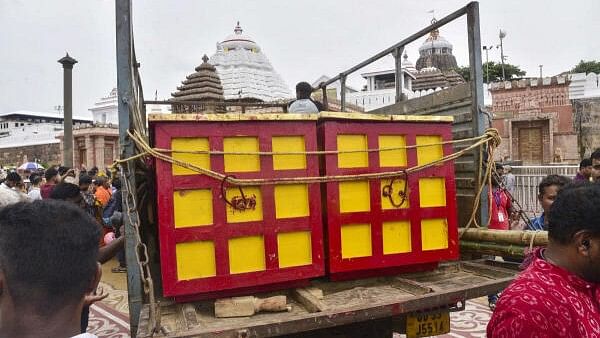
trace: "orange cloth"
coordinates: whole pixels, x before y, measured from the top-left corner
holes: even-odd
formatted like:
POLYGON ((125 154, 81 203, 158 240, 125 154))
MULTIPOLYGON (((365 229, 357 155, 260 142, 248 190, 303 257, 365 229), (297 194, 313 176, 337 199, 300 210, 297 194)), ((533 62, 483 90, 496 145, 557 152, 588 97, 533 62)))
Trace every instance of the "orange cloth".
POLYGON ((98 201, 102 204, 102 207, 105 207, 108 203, 111 197, 112 193, 111 191, 101 186, 96 188, 95 196, 98 201))

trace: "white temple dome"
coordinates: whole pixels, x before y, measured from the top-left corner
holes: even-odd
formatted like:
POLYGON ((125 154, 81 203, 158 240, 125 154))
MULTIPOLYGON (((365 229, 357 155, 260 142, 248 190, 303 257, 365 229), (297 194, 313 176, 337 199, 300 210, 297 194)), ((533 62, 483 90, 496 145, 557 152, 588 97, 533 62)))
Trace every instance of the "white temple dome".
POLYGON ((281 101, 291 99, 293 95, 288 86, 274 69, 270 62, 258 44, 250 36, 244 35, 238 21, 233 34, 228 36, 221 42, 217 44, 217 51, 210 59, 210 63, 216 67, 223 86, 225 100, 257 100, 265 102, 281 101))
POLYGON ((419 48, 420 55, 424 55, 425 52, 432 49, 438 49, 447 48, 447 53, 451 53, 454 46, 436 31, 433 31, 430 35, 423 43, 419 48))

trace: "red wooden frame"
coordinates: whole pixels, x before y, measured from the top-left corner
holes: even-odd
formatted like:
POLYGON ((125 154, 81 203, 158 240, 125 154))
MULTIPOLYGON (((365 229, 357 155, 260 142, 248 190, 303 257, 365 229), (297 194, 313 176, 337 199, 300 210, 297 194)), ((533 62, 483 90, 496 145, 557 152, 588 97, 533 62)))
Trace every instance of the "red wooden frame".
MULTIPOLYGON (((381 184, 379 179, 371 180, 369 184, 370 190, 371 210, 367 212, 356 212, 340 214, 339 207, 339 191, 337 182, 326 183, 326 191, 323 197, 327 204, 326 211, 328 221, 326 235, 328 258, 328 271, 335 280, 337 275, 344 279, 353 276, 357 278, 374 269, 386 269, 390 270, 402 266, 422 264, 435 268, 431 263, 458 258, 459 250, 456 203, 456 190, 453 161, 408 175, 409 201, 409 208, 388 210, 381 210, 381 184), (354 223, 371 223, 372 256, 342 259, 341 254, 341 225, 354 223), (382 221, 410 220, 412 252, 383 255, 382 221), (421 218, 447 218, 448 230, 448 249, 422 251, 420 225, 421 218), (442 207, 420 208, 419 203, 419 180, 423 177, 444 177, 446 186, 446 206, 442 207)), ((373 149, 379 148, 378 135, 404 135, 407 146, 416 144, 416 136, 441 136, 443 141, 452 140, 451 123, 413 122, 384 122, 372 121, 324 120, 318 127, 319 137, 326 150, 337 150, 337 135, 346 134, 359 134, 367 136, 368 148, 373 149)), ((325 155, 324 168, 326 175, 335 175, 369 173, 400 170, 417 165, 417 149, 407 149, 407 167, 391 167, 379 168, 379 152, 368 153, 369 168, 338 168, 337 154, 325 155)), ((452 145, 446 143, 443 147, 443 155, 452 154, 452 145)))
MULTIPOLYGON (((156 164, 160 253, 164 296, 188 296, 203 293, 216 293, 222 296, 228 295, 226 291, 268 285, 281 288, 283 283, 322 276, 324 272, 323 243, 320 192, 319 184, 308 184, 309 216, 305 217, 282 219, 275 219, 274 185, 266 185, 260 186, 263 201, 263 221, 228 224, 226 220, 226 205, 221 196, 221 181, 201 175, 172 176, 172 164, 158 160, 156 164), (211 188, 213 196, 213 225, 174 229, 174 217, 173 192, 178 190, 211 188), (198 240, 213 240, 215 246, 216 276, 183 281, 177 280, 177 270, 175 244, 198 240), (264 235, 266 271, 229 274, 228 239, 241 236, 264 235), (277 232, 309 229, 311 233, 312 256, 313 264, 299 267, 278 268, 277 232)), ((210 150, 223 150, 223 137, 248 136, 259 138, 259 151, 272 151, 271 137, 276 136, 304 136, 306 152, 317 150, 316 125, 314 121, 255 121, 233 122, 201 122, 151 122, 154 133, 154 147, 171 149, 171 138, 196 137, 208 137, 210 150)), ((232 173, 238 178, 258 178, 319 176, 318 157, 311 155, 306 155, 306 169, 294 170, 274 170, 272 156, 260 156, 260 172, 232 173)), ((224 174, 224 157, 220 155, 210 155, 211 169, 224 174)))

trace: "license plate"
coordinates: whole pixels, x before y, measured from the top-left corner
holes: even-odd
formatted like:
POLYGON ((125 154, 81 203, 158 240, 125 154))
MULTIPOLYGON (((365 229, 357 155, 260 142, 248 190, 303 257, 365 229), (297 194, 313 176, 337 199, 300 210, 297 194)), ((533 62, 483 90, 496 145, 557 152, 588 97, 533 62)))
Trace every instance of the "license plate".
POLYGON ((408 338, 428 337, 431 336, 444 334, 450 332, 450 321, 449 312, 445 310, 438 311, 409 314, 407 318, 406 334, 408 338))

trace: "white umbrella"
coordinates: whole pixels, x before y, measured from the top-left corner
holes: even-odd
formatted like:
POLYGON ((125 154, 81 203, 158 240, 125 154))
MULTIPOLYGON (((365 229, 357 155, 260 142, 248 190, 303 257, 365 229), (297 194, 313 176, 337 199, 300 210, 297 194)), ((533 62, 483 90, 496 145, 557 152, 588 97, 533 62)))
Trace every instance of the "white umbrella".
POLYGON ((32 170, 43 169, 45 168, 41 165, 37 163, 33 162, 27 162, 18 167, 19 170, 32 170))

